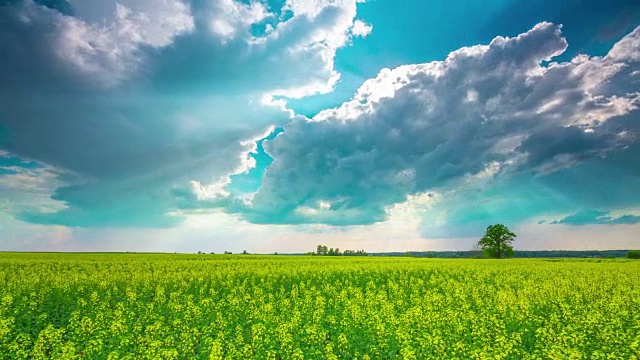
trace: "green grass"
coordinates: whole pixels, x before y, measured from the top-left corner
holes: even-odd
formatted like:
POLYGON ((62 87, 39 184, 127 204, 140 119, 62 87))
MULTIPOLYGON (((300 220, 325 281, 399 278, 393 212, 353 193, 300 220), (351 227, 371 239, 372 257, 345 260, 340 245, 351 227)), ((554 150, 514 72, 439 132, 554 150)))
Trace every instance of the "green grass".
POLYGON ((631 359, 640 357, 640 262, 629 260, 590 259, 565 261, 538 259, 484 260, 457 260, 371 257, 344 257, 340 258, 230 255, 96 254, 36 254, 0 253, 0 358, 169 359, 173 358, 232 359, 438 359, 449 358, 566 359, 631 359))

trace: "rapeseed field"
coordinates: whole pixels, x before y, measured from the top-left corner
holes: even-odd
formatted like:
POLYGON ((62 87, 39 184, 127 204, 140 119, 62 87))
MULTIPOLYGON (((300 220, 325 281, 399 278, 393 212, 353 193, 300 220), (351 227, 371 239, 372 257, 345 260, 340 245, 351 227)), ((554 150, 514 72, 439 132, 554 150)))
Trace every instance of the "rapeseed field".
POLYGON ((527 259, 494 260, 358 257, 126 254, 30 254, 4 253, 0 255, 0 356, 5 359, 449 359, 637 359, 640 355, 640 261, 587 259, 563 260, 527 259))

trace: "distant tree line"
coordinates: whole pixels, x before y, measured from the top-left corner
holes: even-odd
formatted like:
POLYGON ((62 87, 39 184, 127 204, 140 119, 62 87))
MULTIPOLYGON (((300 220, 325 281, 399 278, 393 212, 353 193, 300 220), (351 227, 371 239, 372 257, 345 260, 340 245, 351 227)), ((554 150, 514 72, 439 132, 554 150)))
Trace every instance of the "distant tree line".
POLYGON ((357 251, 351 250, 345 250, 343 254, 343 256, 368 256, 369 254, 363 250, 355 250, 357 251))
POLYGON ((339 248, 329 248, 324 245, 318 245, 315 252, 310 252, 306 255, 323 256, 368 256, 369 254, 363 250, 346 250, 342 253, 339 248))

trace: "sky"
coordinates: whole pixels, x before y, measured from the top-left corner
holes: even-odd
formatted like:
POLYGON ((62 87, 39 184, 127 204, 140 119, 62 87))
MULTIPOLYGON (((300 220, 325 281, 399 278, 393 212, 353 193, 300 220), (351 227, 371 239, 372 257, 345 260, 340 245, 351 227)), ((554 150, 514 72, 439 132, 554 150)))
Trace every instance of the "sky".
POLYGON ((0 181, 0 251, 58 251, 247 252, 258 253, 314 251, 316 245, 372 251, 470 250, 490 224, 503 223, 516 233, 515 250, 640 249, 640 2, 621 0, 602 1, 430 0, 119 0, 0 0, 0 181))

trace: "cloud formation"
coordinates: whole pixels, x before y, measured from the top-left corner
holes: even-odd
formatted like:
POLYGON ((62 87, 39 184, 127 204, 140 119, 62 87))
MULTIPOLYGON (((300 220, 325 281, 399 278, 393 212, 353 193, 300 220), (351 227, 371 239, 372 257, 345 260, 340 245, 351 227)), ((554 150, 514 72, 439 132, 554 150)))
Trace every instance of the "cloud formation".
MULTIPOLYGON (((2 16, 5 35, 2 39, 4 45, 15 46, 14 42, 28 40, 22 52, 10 56, 36 56, 38 60, 48 59, 49 65, 38 64, 42 67, 51 67, 47 70, 64 70, 67 76, 74 76, 79 81, 83 79, 88 83, 97 83, 103 86, 114 86, 136 71, 143 61, 144 49, 157 50, 172 44, 176 37, 194 31, 194 25, 189 5, 177 0, 163 0, 143 11, 135 12, 130 8, 115 2, 113 12, 99 22, 90 23, 71 15, 73 7, 65 2, 59 2, 57 6, 45 6, 31 0, 24 0, 2 8, 2 16)), ((15 63, 18 59, 9 58, 2 62, 6 66, 24 66, 24 64, 15 63)), ((21 76, 29 68, 24 68, 15 75, 21 76)))
POLYGON ((21 212, 19 217, 32 222, 73 226, 171 226, 181 219, 171 215, 177 206, 170 190, 192 182, 222 181, 230 174, 247 169, 247 154, 257 145, 251 141, 275 124, 287 123, 293 115, 274 97, 279 96, 297 97, 330 91, 339 77, 333 66, 335 52, 350 43, 356 14, 356 1, 285 2, 278 7, 268 7, 262 2, 179 0, 146 1, 134 0, 96 2, 23 0, 0 4, 0 79, 0 132, 0 148, 15 156, 35 160, 63 174, 75 174, 53 183, 53 199, 67 206, 58 212, 21 212))
POLYGON ((373 29, 372 25, 366 23, 360 20, 356 20, 353 26, 351 31, 354 36, 365 37, 369 35, 372 31, 373 29))
POLYGON ((17 213, 28 211, 44 212, 61 210, 64 206, 60 203, 50 198, 51 194, 57 186, 61 186, 65 183, 61 178, 61 174, 53 168, 31 160, 21 158, 4 151, 0 151, 0 212, 17 213))
POLYGON ((586 162, 616 156, 626 157, 638 140, 638 105, 640 101, 640 27, 624 37, 603 57, 577 56, 569 62, 557 63, 552 60, 568 48, 559 25, 540 23, 530 30, 514 38, 496 37, 490 44, 462 48, 451 53, 445 60, 381 70, 377 77, 366 81, 351 100, 336 108, 323 111, 312 119, 298 119, 287 125, 277 138, 265 143, 265 150, 275 159, 264 175, 261 186, 248 206, 226 198, 225 205, 230 212, 239 212, 250 221, 260 223, 317 223, 337 225, 366 224, 386 220, 390 206, 403 202, 410 196, 430 192, 448 195, 450 189, 465 183, 477 184, 481 189, 486 179, 506 181, 516 176, 535 179, 564 174, 586 162))
POLYGON ((556 221, 552 222, 552 224, 580 225, 597 224, 607 224, 611 225, 620 224, 633 224, 640 223, 640 216, 632 215, 623 215, 616 217, 609 216, 609 211, 601 211, 591 209, 593 210, 583 210, 556 221))
POLYGON ((515 38, 497 37, 489 44, 467 47, 451 52, 445 60, 381 70, 377 77, 365 81, 351 100, 308 119, 287 110, 285 100, 330 92, 340 77, 334 66, 335 54, 355 37, 368 37, 374 26, 357 17, 357 0, 285 1, 279 4, 254 1, 213 0, 107 1, 92 5, 82 1, 7 1, 0 6, 0 46, 7 50, 0 57, 0 148, 12 164, 0 167, 4 193, 12 193, 10 213, 27 222, 87 227, 122 226, 170 227, 179 224, 189 210, 221 208, 253 223, 355 225, 386 221, 403 205, 422 217, 420 229, 423 236, 454 237, 475 235, 477 225, 503 218, 516 223, 538 216, 562 216, 580 209, 616 210, 637 208, 638 169, 621 169, 638 155, 640 85, 640 28, 616 43, 605 57, 577 56, 568 62, 553 62, 568 47, 558 24, 542 23, 515 38), (266 169, 264 163, 245 187, 232 183, 254 167, 257 147, 274 159, 266 169), (596 188, 613 180, 619 185, 600 196, 596 188), (285 131, 262 141, 276 126, 282 126, 285 131), (37 179, 38 187, 16 189, 37 179))

